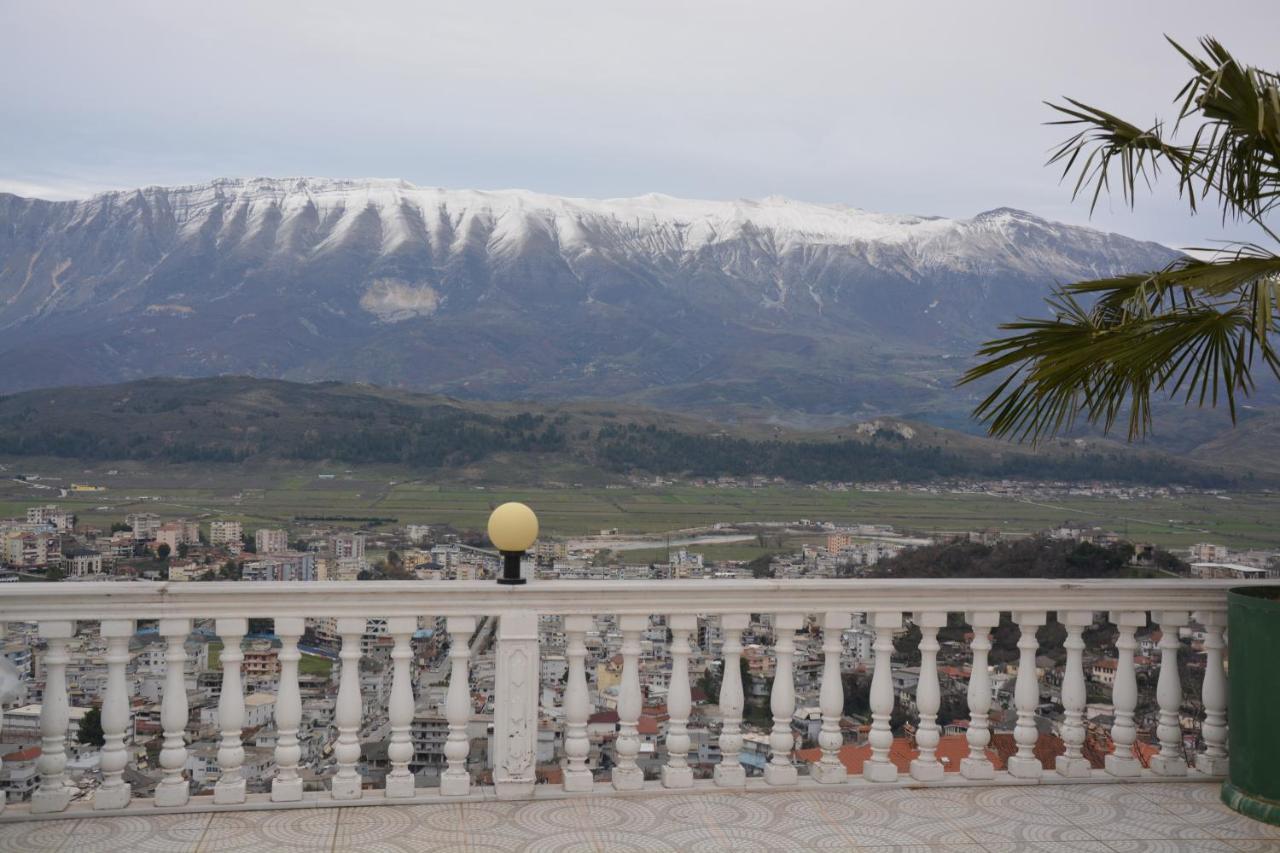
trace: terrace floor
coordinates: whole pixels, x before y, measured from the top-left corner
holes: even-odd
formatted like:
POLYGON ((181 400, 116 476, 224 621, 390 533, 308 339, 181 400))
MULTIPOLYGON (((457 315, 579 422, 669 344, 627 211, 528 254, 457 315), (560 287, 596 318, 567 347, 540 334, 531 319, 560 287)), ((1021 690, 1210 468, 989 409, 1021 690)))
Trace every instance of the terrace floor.
POLYGON ((1280 851, 1280 830, 1233 813, 1218 802, 1218 783, 1187 782, 1135 783, 1014 785, 1002 787, 887 788, 852 785, 833 790, 808 783, 787 791, 752 787, 736 794, 713 790, 676 793, 649 791, 633 795, 539 796, 532 801, 502 802, 492 799, 430 804, 331 807, 322 801, 309 808, 245 810, 176 814, 148 813, 148 805, 122 816, 12 822, 12 809, 0 827, 0 851, 18 853, 81 853, 119 851, 138 853, 309 851, 384 853, 435 851, 585 851, 667 851, 671 853, 827 850, 852 851, 1054 851, 1058 853, 1154 851, 1280 851))

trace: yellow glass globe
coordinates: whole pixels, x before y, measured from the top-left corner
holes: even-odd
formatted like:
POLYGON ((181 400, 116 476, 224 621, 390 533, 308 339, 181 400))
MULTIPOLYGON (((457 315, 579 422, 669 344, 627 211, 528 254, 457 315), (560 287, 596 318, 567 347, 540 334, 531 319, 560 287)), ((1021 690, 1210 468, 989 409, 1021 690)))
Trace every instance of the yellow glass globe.
POLYGON ((508 502, 496 508, 491 515, 488 524, 488 534, 490 539, 499 550, 505 552, 522 552, 531 547, 537 538, 539 530, 538 520, 534 512, 525 504, 517 502, 508 502))

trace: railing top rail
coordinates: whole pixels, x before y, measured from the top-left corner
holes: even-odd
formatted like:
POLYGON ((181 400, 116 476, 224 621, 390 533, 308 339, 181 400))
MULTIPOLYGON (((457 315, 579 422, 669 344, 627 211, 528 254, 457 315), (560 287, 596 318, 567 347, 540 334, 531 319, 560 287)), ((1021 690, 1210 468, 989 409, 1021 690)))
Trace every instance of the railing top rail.
POLYGON ((279 582, 87 582, 7 585, 0 589, 0 621, 248 617, 362 617, 496 615, 515 610, 532 610, 546 614, 715 614, 753 612, 875 612, 1067 610, 1224 610, 1228 589, 1276 582, 1262 581, 1158 579, 1154 580, 848 579, 724 580, 604 581, 532 581, 526 586, 500 586, 489 581, 279 582))

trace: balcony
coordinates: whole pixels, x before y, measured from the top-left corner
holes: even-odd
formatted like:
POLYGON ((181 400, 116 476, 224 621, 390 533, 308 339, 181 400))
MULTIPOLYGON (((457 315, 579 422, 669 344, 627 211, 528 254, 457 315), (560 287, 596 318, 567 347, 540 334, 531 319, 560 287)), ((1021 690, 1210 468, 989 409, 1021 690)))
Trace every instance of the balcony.
POLYGON ((1104 842, 1176 841, 1204 850, 1280 842, 1275 830, 1229 812, 1215 800, 1227 766, 1226 589, 1238 583, 1210 581, 712 581, 550 582, 510 588, 479 582, 30 584, 10 586, 0 598, 0 623, 34 624, 45 649, 37 655, 43 683, 35 790, 0 813, 0 849, 71 850, 93 837, 101 849, 314 849, 513 849, 538 838, 550 849, 836 849, 895 844, 976 845, 1067 842, 1066 850, 1105 849, 1104 842), (269 619, 279 648, 268 778, 257 791, 247 778, 247 714, 241 651, 251 620, 269 619), (414 722, 421 705, 412 644, 424 617, 439 621, 450 642, 442 671, 443 759, 430 787, 415 773, 414 722), (103 646, 102 745, 95 769, 77 776, 70 760, 69 648, 84 633, 95 633, 103 646), (129 686, 130 644, 140 626, 155 626, 163 652, 153 790, 132 790, 140 776, 129 764, 136 720, 129 686), (195 778, 187 639, 198 626, 214 631, 222 646, 211 771, 195 778), (1114 674, 1106 670, 1112 719, 1101 747, 1089 719, 1084 640, 1104 611, 1116 629, 1114 674), (302 699, 299 645, 319 617, 334 628, 340 650, 336 688, 324 709, 302 699), (968 722, 962 734, 945 732, 937 717, 942 700, 939 632, 964 622, 968 722), (744 722, 743 633, 761 621, 771 629, 769 718, 755 733, 744 722), (843 679, 852 664, 843 637, 855 622, 869 638, 869 723, 863 732, 847 725, 843 679), (588 669, 588 641, 600 648, 602 613, 622 658, 606 703, 617 714, 603 749, 588 669), (988 655, 1003 612, 1020 631, 1012 686, 995 685, 988 655), (362 695, 361 658, 368 655, 371 618, 388 653, 386 699, 362 695), (816 691, 815 746, 797 748, 797 674, 807 662, 816 691), (1149 666, 1158 712, 1148 731, 1140 731, 1139 637, 1150 643, 1149 623, 1160 630, 1149 666), (492 668, 487 756, 476 756, 474 668, 492 668), (1188 698, 1180 682, 1179 630, 1194 625, 1203 688, 1188 698), (905 677, 893 670, 894 638, 910 624, 919 630, 919 665, 905 677), (1062 666, 1037 668, 1037 628, 1060 624, 1062 666), (689 669, 713 650, 719 694, 703 705, 689 669), (641 674, 644 656, 665 699, 658 731, 649 725, 641 674), (303 761, 303 732, 327 735, 319 769, 303 761), (539 665, 552 635, 564 676, 548 680, 539 665), (895 701, 910 706, 911 736, 894 738, 895 701), (383 757, 369 756, 370 732, 385 731, 383 757), (697 759, 705 748, 719 755, 712 768, 697 759), (641 641, 656 628, 666 628, 663 642, 641 641), (705 730, 690 721, 711 714, 705 730))

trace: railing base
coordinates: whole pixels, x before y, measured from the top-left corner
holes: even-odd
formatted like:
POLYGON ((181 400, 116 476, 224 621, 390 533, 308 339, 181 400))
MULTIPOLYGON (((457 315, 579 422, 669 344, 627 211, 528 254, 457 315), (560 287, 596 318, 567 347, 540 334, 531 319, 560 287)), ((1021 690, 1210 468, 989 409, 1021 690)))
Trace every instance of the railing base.
POLYGON ((1188 768, 1185 760, 1178 758, 1170 758, 1163 756, 1157 755, 1150 760, 1150 770, 1160 776, 1182 776, 1187 774, 1188 768))
POLYGON ((1007 766, 1009 774, 1015 778, 1024 779, 1040 779, 1044 774, 1044 770, 1038 759, 1016 756, 1008 758, 1007 766))
POLYGON ((1140 775, 1142 771, 1141 763, 1135 758, 1131 756, 1123 756, 1112 753, 1105 756, 1105 771, 1113 776, 1131 778, 1140 775))
POLYGON ((33 793, 30 807, 32 814, 47 814, 63 812, 67 808, 71 801, 73 790, 65 787, 57 790, 38 790, 33 793))
POLYGON ((862 776, 866 782, 879 784, 897 781, 898 773, 896 766, 888 761, 868 761, 864 764, 862 776))
POLYGON ((243 803, 247 795, 247 786, 245 780, 242 778, 234 782, 219 781, 215 786, 213 795, 215 803, 229 805, 243 803))
MULTIPOLYGON (((10 803, 0 817, 0 823, 14 823, 33 820, 77 819, 123 815, 142 815, 333 808, 336 801, 326 792, 307 792, 299 802, 273 803, 267 794, 249 794, 244 804, 224 805, 215 803, 211 795, 193 795, 184 807, 157 807, 152 799, 135 799, 127 808, 111 812, 96 811, 84 800, 77 801, 59 813, 33 814, 30 803, 10 803)), ((893 782, 871 783, 859 777, 850 777, 843 786, 835 787, 820 783, 810 776, 801 776, 796 785, 785 790, 830 790, 853 789, 864 791, 898 788, 965 788, 1087 784, 1128 784, 1158 782, 1164 784, 1220 782, 1224 779, 1194 771, 1183 777, 1162 777, 1145 770, 1137 779, 1115 777, 1097 769, 1085 780, 1066 778, 1049 773, 1040 779, 1018 779, 1003 771, 996 773, 993 780, 976 783, 949 772, 942 781, 924 784, 905 776, 893 782)), ((691 788, 665 788, 656 782, 649 782, 637 791, 619 792, 606 785, 595 786, 590 793, 567 792, 558 786, 536 785, 529 800, 556 800, 598 797, 659 796, 678 796, 693 793, 722 794, 726 791, 709 780, 695 780, 691 788)), ((367 791, 361 799, 342 802, 342 807, 377 807, 385 805, 421 805, 492 801, 497 798, 493 787, 474 787, 464 796, 443 796, 436 790, 401 799, 387 799, 382 791, 367 791)), ((779 791, 759 777, 752 777, 738 793, 748 795, 779 791)))
POLYGON ((795 785, 798 781, 798 771, 796 767, 789 765, 778 765, 768 764, 764 770, 764 778, 766 783, 774 787, 795 785))
POLYGON ((303 799, 303 783, 300 777, 289 780, 273 780, 270 796, 271 802, 280 803, 295 802, 303 799))
POLYGON ((334 777, 331 784, 331 795, 334 800, 350 801, 360 799, 362 795, 362 780, 358 774, 351 778, 334 777))
POLYGON ((995 778, 995 768, 989 759, 978 759, 966 757, 962 759, 959 772, 961 776, 970 781, 987 781, 995 778))
POLYGON ((125 807, 129 804, 132 794, 131 785, 124 783, 111 787, 101 787, 94 793, 93 806, 95 810, 117 810, 125 807))
POLYGON ((693 769, 687 766, 678 768, 663 766, 661 773, 661 783, 664 788, 671 789, 687 789, 692 787, 694 783, 693 769))
POLYGON ((1056 756, 1055 765, 1055 772, 1064 778, 1089 778, 1092 774, 1092 768, 1088 760, 1082 757, 1078 758, 1069 758, 1064 755, 1056 756))
POLYGON ((910 777, 918 781, 926 782, 939 781, 944 777, 945 771, 943 766, 937 761, 922 761, 918 759, 913 759, 909 768, 910 777))
POLYGON ((1211 756, 1203 754, 1196 755, 1195 769, 1202 773, 1213 776, 1226 776, 1229 771, 1229 757, 1225 756, 1211 756))

